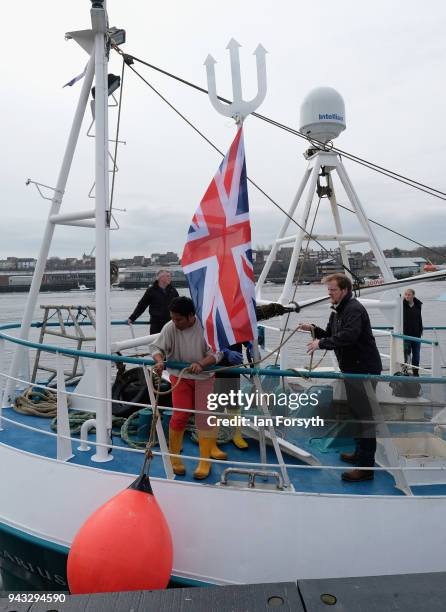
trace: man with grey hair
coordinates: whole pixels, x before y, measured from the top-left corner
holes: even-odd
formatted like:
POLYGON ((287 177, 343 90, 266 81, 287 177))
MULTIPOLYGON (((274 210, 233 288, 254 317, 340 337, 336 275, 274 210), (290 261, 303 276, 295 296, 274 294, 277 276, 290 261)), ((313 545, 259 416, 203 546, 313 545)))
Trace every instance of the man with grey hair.
POLYGON ((160 332, 164 326, 170 319, 169 305, 173 299, 179 295, 177 291, 171 283, 171 273, 165 269, 161 269, 157 272, 156 279, 153 283, 146 291, 133 312, 128 319, 128 324, 131 325, 148 307, 150 316, 150 333, 155 334, 160 332))

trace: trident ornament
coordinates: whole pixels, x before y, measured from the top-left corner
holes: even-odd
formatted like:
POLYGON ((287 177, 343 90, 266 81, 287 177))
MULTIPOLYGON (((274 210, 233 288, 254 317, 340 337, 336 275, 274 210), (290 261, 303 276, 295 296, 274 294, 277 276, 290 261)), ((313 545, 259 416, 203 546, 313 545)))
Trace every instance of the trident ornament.
POLYGON ((234 118, 237 123, 242 123, 245 117, 258 108, 265 98, 267 86, 266 81, 266 66, 265 57, 267 52, 263 46, 259 44, 253 54, 256 56, 258 91, 256 96, 250 101, 244 101, 242 97, 242 91, 239 52, 240 45, 236 40, 232 38, 226 47, 229 51, 230 55, 233 96, 233 102, 229 104, 222 103, 218 98, 216 89, 215 68, 216 60, 209 54, 204 63, 206 67, 208 90, 208 94, 213 107, 221 114, 225 116, 234 118))

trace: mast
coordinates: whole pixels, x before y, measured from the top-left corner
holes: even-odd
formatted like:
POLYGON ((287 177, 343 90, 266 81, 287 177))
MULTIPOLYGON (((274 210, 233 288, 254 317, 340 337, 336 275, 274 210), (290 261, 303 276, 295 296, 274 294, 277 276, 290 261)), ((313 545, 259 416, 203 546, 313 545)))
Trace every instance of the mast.
MULTIPOLYGON (((80 132, 92 84, 94 73, 94 57, 91 55, 88 65, 65 150, 51 204, 38 257, 26 303, 19 334, 19 339, 28 340, 33 316, 36 308, 39 293, 56 225, 54 218, 59 214, 80 132)), ((17 346, 11 363, 10 374, 12 378, 8 379, 5 389, 3 400, 5 407, 12 401, 16 383, 13 379, 17 377, 23 361, 28 359, 27 349, 17 346)))
MULTIPOLYGON (((109 355, 110 351, 110 265, 109 234, 110 230, 108 152, 108 81, 107 14, 104 0, 92 0, 91 19, 94 38, 95 68, 95 122, 96 126, 95 147, 95 186, 96 256, 95 263, 96 285, 96 352, 109 355)), ((97 442, 102 445, 110 443, 111 417, 111 401, 97 401, 96 406, 96 422, 97 442)), ((111 398, 111 363, 107 360, 96 360, 96 397, 101 398, 111 398)), ((92 460, 98 462, 109 461, 112 457, 105 446, 97 446, 92 460)))
MULTIPOLYGON (((110 220, 109 197, 108 138, 108 52, 109 48, 108 25, 105 0, 91 0, 91 17, 92 29, 67 33, 66 37, 74 39, 90 56, 86 73, 51 204, 41 248, 39 254, 20 330, 20 338, 27 341, 55 228, 59 224, 95 228, 96 236, 96 353, 109 355, 110 351, 110 268, 109 242, 110 220), (95 75, 95 119, 96 125, 95 148, 95 207, 93 211, 81 211, 77 213, 61 214, 60 210, 92 83, 95 75)), ((109 449, 112 414, 110 401, 97 400, 94 404, 96 415, 96 439, 99 445, 91 460, 99 462, 111 460, 109 449)), ((106 360, 95 360, 95 393, 97 398, 111 398, 111 363, 106 360)), ((16 384, 15 379, 27 355, 22 347, 17 347, 11 364, 10 375, 3 398, 4 405, 8 405, 12 400, 16 384)))

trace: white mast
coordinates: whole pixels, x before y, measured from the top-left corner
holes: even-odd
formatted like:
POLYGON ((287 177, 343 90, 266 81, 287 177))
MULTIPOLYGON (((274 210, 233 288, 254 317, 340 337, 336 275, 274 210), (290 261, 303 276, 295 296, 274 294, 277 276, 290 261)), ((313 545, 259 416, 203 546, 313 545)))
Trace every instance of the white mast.
MULTIPOLYGON (((92 29, 67 33, 66 37, 74 39, 90 56, 88 65, 56 186, 54 192, 43 239, 31 285, 19 335, 20 339, 28 339, 31 325, 55 228, 59 224, 95 228, 96 236, 96 353, 110 354, 110 302, 109 298, 110 280, 109 231, 110 225, 108 156, 108 23, 105 5, 105 0, 92 0, 91 15, 92 29), (61 214, 60 209, 87 103, 95 74, 95 117, 96 127, 95 150, 95 209, 91 211, 83 211, 73 214, 61 214)), ((95 403, 97 442, 103 446, 98 446, 92 461, 104 462, 112 459, 106 446, 110 442, 111 418, 111 402, 99 401, 95 403)), ((96 372, 96 397, 111 398, 111 365, 109 361, 97 360, 95 364, 96 372)), ((11 365, 10 376, 16 378, 27 355, 23 348, 17 347, 11 365)), ((3 404, 7 405, 12 401, 16 384, 14 380, 9 378, 3 398, 3 404)))
MULTIPOLYGON (((107 15, 103 0, 92 0, 91 19, 94 36, 95 66, 95 120, 96 126, 95 149, 95 192, 96 246, 95 272, 96 276, 96 353, 110 354, 110 264, 109 241, 110 222, 109 199, 108 150, 108 57, 106 33, 107 29, 107 15)), ((111 427, 111 402, 100 401, 96 403, 96 421, 97 443, 108 444, 110 440, 109 431, 111 427)), ((97 372, 96 383, 96 395, 100 398, 111 398, 111 363, 106 360, 97 360, 95 364, 97 372)), ((103 462, 112 458, 105 446, 97 446, 92 461, 103 462)))
MULTIPOLYGON (((94 56, 91 56, 83 82, 76 110, 54 192, 41 246, 37 260, 19 334, 19 339, 28 340, 30 328, 36 305, 56 224, 53 219, 59 213, 61 206, 70 170, 92 84, 94 73, 94 56)), ((10 377, 17 377, 24 359, 28 359, 27 350, 17 345, 11 364, 10 371, 10 377)), ((12 396, 16 386, 15 381, 8 379, 5 390, 3 404, 7 405, 13 400, 12 396)))

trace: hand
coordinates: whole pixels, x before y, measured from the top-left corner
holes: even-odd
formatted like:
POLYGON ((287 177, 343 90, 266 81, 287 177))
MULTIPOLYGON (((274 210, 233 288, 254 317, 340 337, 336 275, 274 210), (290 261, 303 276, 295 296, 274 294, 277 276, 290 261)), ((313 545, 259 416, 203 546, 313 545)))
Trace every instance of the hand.
POLYGON ((189 367, 189 371, 194 374, 198 374, 202 372, 203 371, 203 367, 201 364, 197 362, 193 362, 189 367))
POLYGON ((157 375, 160 376, 161 376, 164 369, 164 362, 157 362, 154 366, 153 368, 157 375))
POLYGON ((298 325, 298 329, 303 331, 307 331, 309 332, 312 330, 313 326, 314 325, 306 323, 302 323, 298 325))
POLYGON ((314 351, 319 349, 319 340, 313 340, 313 341, 307 344, 307 353, 311 354, 315 352, 314 351))
POLYGON ((229 363, 233 365, 238 365, 243 363, 243 357, 241 353, 237 351, 232 350, 228 348, 224 348, 222 352, 229 363))
POLYGON ((133 323, 133 321, 129 318, 127 321, 128 326, 129 325, 132 325, 133 323))

